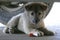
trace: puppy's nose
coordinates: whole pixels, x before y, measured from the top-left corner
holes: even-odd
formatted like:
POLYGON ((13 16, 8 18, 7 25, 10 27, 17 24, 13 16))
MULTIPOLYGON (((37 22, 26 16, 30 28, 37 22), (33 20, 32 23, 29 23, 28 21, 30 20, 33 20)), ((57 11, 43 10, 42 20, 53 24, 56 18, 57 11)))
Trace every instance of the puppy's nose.
POLYGON ((34 21, 33 19, 33 23, 37 24, 39 21, 39 19, 35 19, 34 21))

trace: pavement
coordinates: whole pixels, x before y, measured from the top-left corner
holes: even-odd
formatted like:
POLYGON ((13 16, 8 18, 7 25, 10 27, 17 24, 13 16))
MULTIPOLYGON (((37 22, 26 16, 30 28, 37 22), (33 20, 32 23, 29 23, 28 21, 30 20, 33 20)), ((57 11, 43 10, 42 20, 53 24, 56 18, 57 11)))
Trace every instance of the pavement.
POLYGON ((54 36, 48 36, 36 37, 29 37, 28 35, 24 34, 4 34, 3 31, 4 27, 0 27, 0 40, 60 40, 60 27, 48 27, 46 28, 56 33, 55 34, 54 36))

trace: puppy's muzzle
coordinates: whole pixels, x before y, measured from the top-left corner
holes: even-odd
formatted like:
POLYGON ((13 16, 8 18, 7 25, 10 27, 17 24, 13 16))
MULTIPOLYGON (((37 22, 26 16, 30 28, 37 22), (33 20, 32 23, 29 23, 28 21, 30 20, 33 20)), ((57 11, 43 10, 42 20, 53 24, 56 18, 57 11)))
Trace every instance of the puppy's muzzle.
POLYGON ((33 23, 37 24, 40 20, 39 19, 35 19, 34 18, 33 23))

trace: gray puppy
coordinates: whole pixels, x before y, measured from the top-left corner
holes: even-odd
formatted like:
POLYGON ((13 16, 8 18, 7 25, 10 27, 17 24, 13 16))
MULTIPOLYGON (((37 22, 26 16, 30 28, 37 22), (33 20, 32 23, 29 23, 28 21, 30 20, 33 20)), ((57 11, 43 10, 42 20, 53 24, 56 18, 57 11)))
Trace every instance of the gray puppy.
POLYGON ((47 15, 48 8, 48 4, 44 2, 30 2, 24 5, 24 9, 25 11, 24 12, 12 17, 11 19, 7 24, 7 26, 4 30, 5 33, 22 33, 19 31, 23 31, 22 32, 29 35, 32 34, 35 36, 40 36, 47 35, 45 36, 54 35, 54 33, 46 29, 43 21, 44 19, 47 15))

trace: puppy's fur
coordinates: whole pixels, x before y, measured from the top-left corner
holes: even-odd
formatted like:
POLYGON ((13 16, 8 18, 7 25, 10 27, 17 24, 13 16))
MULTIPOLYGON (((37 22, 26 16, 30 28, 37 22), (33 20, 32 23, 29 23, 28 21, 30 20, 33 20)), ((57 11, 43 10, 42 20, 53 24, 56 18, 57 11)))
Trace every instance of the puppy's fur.
POLYGON ((20 31, 25 32, 23 33, 27 34, 33 33, 34 36, 38 36, 49 35, 54 35, 54 33, 50 31, 49 31, 46 29, 43 21, 46 16, 47 16, 48 4, 43 2, 30 2, 24 5, 24 9, 25 11, 24 12, 12 17, 11 19, 7 24, 7 26, 4 30, 5 33, 20 33, 20 31))

